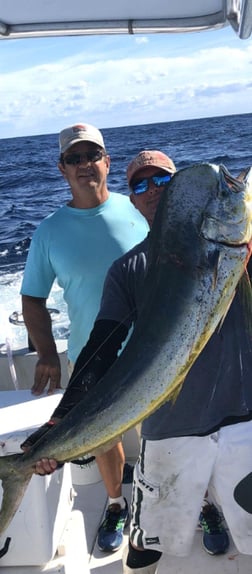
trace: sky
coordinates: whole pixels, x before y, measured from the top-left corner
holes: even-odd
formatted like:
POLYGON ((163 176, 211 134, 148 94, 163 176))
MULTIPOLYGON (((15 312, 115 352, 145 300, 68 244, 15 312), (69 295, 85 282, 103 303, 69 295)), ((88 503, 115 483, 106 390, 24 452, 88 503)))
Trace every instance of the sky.
POLYGON ((90 123, 102 128, 163 122, 252 112, 252 37, 247 40, 239 39, 229 25, 223 29, 181 34, 80 36, 1 40, 0 45, 0 138, 56 133, 68 125, 81 122, 90 123))

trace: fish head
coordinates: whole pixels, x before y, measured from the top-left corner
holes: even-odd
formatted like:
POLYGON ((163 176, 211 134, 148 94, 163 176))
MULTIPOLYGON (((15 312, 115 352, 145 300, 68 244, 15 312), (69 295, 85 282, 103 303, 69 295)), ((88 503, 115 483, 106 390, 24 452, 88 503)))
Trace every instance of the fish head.
POLYGON ((202 218, 201 233, 206 239, 232 246, 237 246, 247 244, 250 242, 252 235, 252 168, 246 170, 236 178, 232 177, 224 165, 217 166, 213 165, 213 168, 216 172, 218 180, 216 188, 216 193, 210 199, 204 211, 202 218))
POLYGON ((151 231, 151 245, 149 253, 149 265, 156 264, 157 260, 166 262, 167 254, 173 253, 178 261, 183 260, 185 265, 186 255, 189 266, 195 264, 195 258, 201 259, 204 252, 208 258, 208 252, 214 252, 218 246, 243 247, 249 245, 249 253, 251 249, 252 227, 252 167, 237 178, 232 177, 224 166, 207 163, 200 163, 177 171, 163 191, 156 213, 151 231))

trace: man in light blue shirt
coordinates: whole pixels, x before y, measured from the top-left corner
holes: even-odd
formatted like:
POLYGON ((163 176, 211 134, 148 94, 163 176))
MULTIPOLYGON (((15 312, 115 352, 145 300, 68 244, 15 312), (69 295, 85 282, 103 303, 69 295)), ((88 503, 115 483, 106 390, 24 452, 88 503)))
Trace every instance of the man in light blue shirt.
MULTIPOLYGON (((52 393, 56 388, 60 387, 60 362, 52 332, 50 315, 46 307, 46 302, 55 279, 62 288, 67 305, 70 322, 70 335, 68 343, 68 357, 72 366, 87 340, 99 308, 103 284, 107 271, 113 261, 145 237, 149 228, 144 218, 125 195, 109 192, 107 185, 107 177, 110 166, 110 158, 106 151, 102 134, 96 127, 86 124, 77 124, 64 129, 59 135, 60 155, 58 167, 68 183, 72 197, 69 202, 45 219, 34 233, 27 260, 21 289, 24 319, 31 340, 38 353, 38 358, 32 392, 37 395, 41 394, 48 385, 48 393, 52 393)), ((125 522, 128 518, 127 501, 122 497, 121 486, 124 463, 124 454, 121 442, 111 444, 109 451, 96 453, 96 460, 109 496, 109 503, 112 510, 114 505, 120 504, 125 522)), ((113 546, 105 550, 117 550, 117 540, 113 546)), ((29 447, 29 440, 22 447, 29 447)))

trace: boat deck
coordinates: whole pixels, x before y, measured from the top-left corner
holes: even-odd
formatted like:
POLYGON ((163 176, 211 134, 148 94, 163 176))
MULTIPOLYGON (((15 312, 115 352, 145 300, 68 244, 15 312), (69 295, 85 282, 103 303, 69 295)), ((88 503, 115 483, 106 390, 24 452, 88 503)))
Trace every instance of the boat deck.
MULTIPOLYGON (((102 481, 95 484, 74 485, 76 495, 73 509, 60 542, 55 558, 45 566, 0 567, 1 574, 37 574, 42 572, 50 574, 122 574, 122 552, 128 541, 128 527, 125 531, 123 548, 113 554, 106 554, 100 551, 96 543, 97 531, 106 508, 107 500, 105 489, 102 481)), ((199 529, 195 534, 194 544, 190 556, 183 558, 178 558, 163 555, 159 564, 158 574, 208 574, 252 574, 252 557, 239 554, 231 540, 229 551, 223 556, 209 556, 203 549, 201 545, 201 533, 199 529)), ((131 485, 123 484, 123 495, 130 501, 131 493, 131 485)))
MULTIPOLYGON (((65 498, 64 507, 67 514, 63 535, 60 534, 55 547, 57 551, 54 559, 43 566, 20 566, 4 565, 4 558, 0 559, 0 574, 122 574, 122 549, 113 554, 105 554, 100 551, 96 541, 98 528, 102 520, 107 504, 107 495, 96 464, 85 470, 71 463, 70 468, 66 467, 63 473, 69 477, 65 491, 65 498), (75 493, 73 507, 71 502, 73 489, 75 493)), ((47 419, 60 398, 62 391, 54 395, 37 398, 31 395, 29 390, 1 392, 1 406, 9 405, 5 408, 1 408, 0 433, 10 433, 8 440, 8 447, 13 446, 15 453, 22 442, 20 432, 29 433, 35 424, 40 425, 47 419)), ((201 542, 202 532, 196 531, 191 555, 185 558, 179 558, 163 555, 159 564, 158 574, 218 574, 252 574, 252 557, 239 554, 231 540, 229 552, 221 556, 209 556, 202 547, 201 542)), ((38 507, 41 490, 41 480, 46 483, 45 478, 33 477, 36 482, 36 490, 27 491, 28 509, 23 501, 23 522, 16 528, 17 538, 21 544, 21 528, 26 532, 28 539, 28 553, 30 558, 30 544, 34 544, 33 550, 37 550, 37 538, 32 543, 32 536, 35 526, 39 521, 38 507), (31 506, 36 508, 36 512, 32 511, 31 506)), ((124 435, 124 449, 129 463, 133 463, 137 458, 139 446, 139 440, 135 429, 131 429, 124 435)), ((130 504, 132 484, 123 484, 123 494, 130 504)), ((23 542, 19 551, 15 549, 18 540, 13 539, 15 558, 22 554, 23 542)), ((41 533, 43 538, 48 537, 49 529, 44 521, 41 533)), ((55 501, 55 495, 51 495, 45 503, 48 510, 55 501)), ((54 482, 59 483, 64 469, 55 472, 54 482)), ((123 547, 127 545, 129 529, 125 530, 123 547)), ((5 537, 2 536, 0 547, 4 545, 5 537)), ((26 562, 17 560, 18 564, 27 564, 26 562)))
MULTIPOLYGON (((202 535, 199 529, 195 534, 194 545, 190 556, 185 558, 177 558, 163 555, 159 565, 158 574, 203 574, 247 574, 251 574, 252 570, 252 556, 246 556, 238 553, 231 541, 229 552, 222 556, 210 556, 202 549, 201 542, 202 535)), ((106 495, 102 483, 95 484, 97 485, 76 487, 79 492, 79 508, 84 511, 86 534, 89 556, 89 562, 90 574, 122 574, 122 561, 121 563, 122 550, 107 556, 98 549, 96 542, 96 534, 101 518, 100 510, 106 507, 106 495)), ((123 485, 124 494, 130 502, 131 490, 131 485, 123 485)), ((125 545, 127 545, 128 539, 128 527, 125 531, 125 545)))

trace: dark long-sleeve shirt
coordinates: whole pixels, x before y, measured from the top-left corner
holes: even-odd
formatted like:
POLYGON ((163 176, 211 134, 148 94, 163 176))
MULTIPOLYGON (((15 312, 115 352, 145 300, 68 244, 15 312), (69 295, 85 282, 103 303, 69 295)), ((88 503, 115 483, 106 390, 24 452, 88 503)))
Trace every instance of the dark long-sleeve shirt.
MULTIPOLYGON (((180 436, 209 434, 221 426, 252 419, 252 386, 251 381, 252 359, 252 339, 239 287, 221 328, 215 332, 191 369, 185 380, 181 391, 175 402, 169 401, 144 421, 142 427, 142 434, 144 438, 151 440, 180 436)), ((77 389, 85 388, 85 380, 92 384, 99 380, 114 361, 130 327, 137 320, 137 311, 141 304, 146 268, 146 257, 148 246, 148 238, 122 257, 113 263, 107 275, 104 287, 100 310, 89 341, 82 351, 76 364, 73 377, 77 389), (106 340, 105 347, 100 345, 106 340), (112 331, 114 336, 108 337, 112 331), (99 362, 99 369, 95 368, 99 362)), ((68 391, 64 399, 68 403, 68 391)), ((248 267, 252 273, 252 264, 248 267)))

